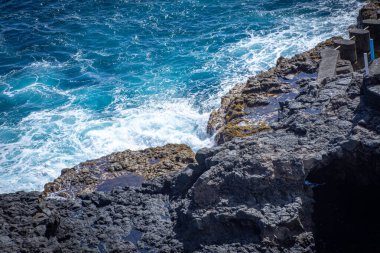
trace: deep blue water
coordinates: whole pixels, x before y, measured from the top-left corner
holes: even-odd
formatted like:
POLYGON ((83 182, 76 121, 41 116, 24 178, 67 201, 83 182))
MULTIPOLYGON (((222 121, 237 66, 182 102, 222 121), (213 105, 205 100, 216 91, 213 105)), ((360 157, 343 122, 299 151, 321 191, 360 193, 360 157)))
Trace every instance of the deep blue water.
POLYGON ((9 192, 19 190, 41 190, 44 184, 58 176, 62 168, 72 166, 81 161, 125 149, 138 149, 170 143, 187 143, 195 150, 212 144, 212 140, 204 131, 210 111, 218 106, 221 96, 237 82, 244 81, 246 77, 273 66, 279 56, 290 56, 310 48, 322 40, 334 35, 344 34, 348 25, 354 23, 360 3, 354 0, 290 0, 286 1, 252 0, 186 0, 76 1, 72 0, 54 1, 0 1, 0 192, 9 192))

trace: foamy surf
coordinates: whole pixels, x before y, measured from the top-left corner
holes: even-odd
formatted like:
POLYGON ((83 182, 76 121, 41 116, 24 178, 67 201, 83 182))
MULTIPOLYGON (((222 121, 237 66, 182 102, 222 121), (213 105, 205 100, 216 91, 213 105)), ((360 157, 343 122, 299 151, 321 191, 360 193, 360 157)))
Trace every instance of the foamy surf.
MULTIPOLYGON (((209 113, 200 114, 188 101, 182 99, 175 101, 150 103, 139 108, 114 112, 115 116, 96 119, 90 112, 81 110, 65 111, 64 107, 57 110, 40 112, 31 114, 19 123, 19 130, 24 134, 17 141, 5 144, 0 144, 0 166, 13 168, 2 172, 0 176, 0 182, 12 182, 12 191, 29 189, 34 190, 40 190, 45 183, 59 176, 61 168, 72 166, 87 159, 93 159, 110 153, 127 149, 136 150, 163 145, 169 143, 184 143, 196 150, 202 147, 208 147, 212 146, 212 140, 206 135, 205 130, 209 113)), ((9 185, 0 183, 0 192, 9 189, 9 185)))
MULTIPOLYGON (((53 56, 37 58, 24 66, 8 70, 3 65, 0 80, 0 173, 0 193, 22 190, 41 190, 44 184, 58 176, 63 168, 117 151, 128 149, 134 150, 171 143, 185 143, 195 150, 213 145, 212 138, 206 134, 206 125, 210 112, 219 106, 221 96, 238 82, 244 82, 247 77, 273 66, 280 55, 288 57, 311 48, 321 41, 330 37, 344 34, 348 25, 355 22, 356 15, 353 9, 358 9, 362 3, 350 1, 310 1, 287 5, 282 5, 277 2, 258 2, 254 4, 228 2, 245 14, 233 13, 224 10, 211 18, 207 7, 217 8, 218 4, 203 5, 197 2, 182 1, 176 6, 164 6, 168 14, 155 18, 157 3, 140 3, 148 6, 147 19, 137 18, 141 14, 119 4, 114 18, 108 20, 104 29, 94 41, 79 41, 91 27, 91 22, 101 25, 103 21, 81 13, 70 14, 68 21, 75 29, 69 30, 71 38, 49 37, 49 43, 63 44, 62 48, 54 48, 53 56), (127 27, 134 24, 139 28, 125 35, 119 22, 127 27), (124 14, 136 15, 136 20, 130 20, 124 14), (185 36, 200 30, 199 36, 185 36), (183 9, 194 10, 200 13, 184 12, 183 9), (225 18, 227 14, 234 15, 231 19, 225 18), (139 34, 144 28, 149 32, 139 34), (158 37, 167 31, 166 37, 158 37), (206 24, 210 26, 210 30, 205 30, 206 24), (77 35, 77 40, 69 40, 77 35)), ((36 57, 32 50, 25 48, 20 53, 36 57)), ((74 6, 81 4, 68 1, 74 6)))

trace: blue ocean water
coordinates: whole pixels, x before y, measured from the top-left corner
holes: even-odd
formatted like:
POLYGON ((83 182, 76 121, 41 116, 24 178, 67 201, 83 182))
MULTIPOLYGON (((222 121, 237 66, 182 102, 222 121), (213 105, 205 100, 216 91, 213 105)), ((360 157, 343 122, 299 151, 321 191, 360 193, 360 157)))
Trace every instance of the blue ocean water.
POLYGON ((170 143, 186 143, 196 150, 213 144, 205 129, 209 113, 219 105, 220 97, 237 82, 242 82, 249 76, 273 66, 278 56, 291 56, 312 47, 321 41, 334 35, 343 35, 350 24, 355 23, 356 11, 362 3, 354 0, 188 0, 127 0, 123 1, 71 0, 28 1, 0 0, 0 193, 21 190, 41 190, 44 184, 58 176, 62 168, 72 166, 82 161, 126 149, 138 149, 170 143))

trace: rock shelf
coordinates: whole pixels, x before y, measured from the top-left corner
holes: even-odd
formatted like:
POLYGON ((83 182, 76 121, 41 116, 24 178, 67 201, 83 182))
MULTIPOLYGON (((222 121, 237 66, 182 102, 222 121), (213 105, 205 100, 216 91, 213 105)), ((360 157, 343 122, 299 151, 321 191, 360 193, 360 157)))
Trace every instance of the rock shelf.
MULTIPOLYGON (((0 195, 0 252, 244 252, 260 252, 264 253, 287 252, 305 253, 358 252, 380 252, 378 228, 380 224, 376 201, 380 191, 380 109, 377 98, 380 83, 376 73, 380 73, 379 63, 374 62, 367 77, 359 70, 354 70, 349 62, 338 60, 336 74, 316 81, 322 50, 334 43, 332 39, 305 53, 289 59, 280 58, 276 67, 249 79, 247 83, 238 85, 222 99, 222 107, 211 115, 208 131, 216 135, 217 146, 199 150, 195 155, 184 145, 172 145, 140 151, 126 151, 83 163, 62 173, 61 177, 46 186, 44 192, 21 192, 0 195), (261 109, 264 114, 271 111, 275 118, 259 116, 261 109)), ((361 10, 358 22, 376 14, 379 5, 371 2, 361 10)))

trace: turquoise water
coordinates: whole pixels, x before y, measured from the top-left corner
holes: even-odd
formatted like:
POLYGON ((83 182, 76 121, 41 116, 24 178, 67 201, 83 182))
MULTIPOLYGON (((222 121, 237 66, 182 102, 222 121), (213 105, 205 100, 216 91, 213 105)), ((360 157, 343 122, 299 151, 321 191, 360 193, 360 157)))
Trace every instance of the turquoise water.
POLYGON ((352 0, 298 1, 240 0, 116 1, 35 1, 0 1, 0 192, 10 192, 20 190, 41 190, 44 184, 58 176, 62 168, 72 166, 82 161, 125 149, 138 149, 170 143, 186 143, 195 150, 213 145, 212 138, 206 134, 205 128, 210 112, 218 106, 221 97, 237 82, 242 82, 249 76, 273 66, 279 56, 290 56, 313 47, 317 43, 333 35, 344 34, 348 25, 355 23, 356 11, 362 3, 352 0))

